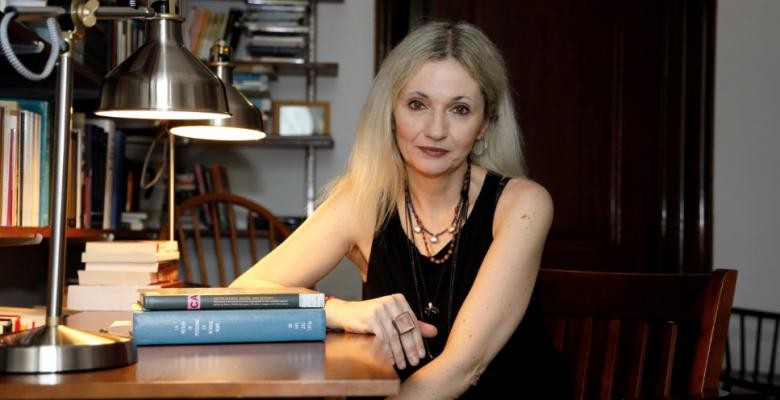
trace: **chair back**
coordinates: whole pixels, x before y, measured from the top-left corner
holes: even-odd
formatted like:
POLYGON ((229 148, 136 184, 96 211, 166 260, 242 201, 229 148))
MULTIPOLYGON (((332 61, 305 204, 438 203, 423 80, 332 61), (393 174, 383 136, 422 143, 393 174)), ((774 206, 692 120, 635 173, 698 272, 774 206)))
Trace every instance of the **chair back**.
POLYGON ((538 294, 543 315, 554 344, 568 362, 574 374, 575 399, 619 399, 664 398, 672 396, 698 396, 717 393, 730 312, 737 274, 734 270, 718 270, 705 274, 662 274, 573 271, 541 269, 538 282, 538 294))
MULTIPOLYGON (((174 234, 179 243, 181 269, 186 283, 207 286, 217 284, 223 287, 243 272, 244 268, 252 265, 288 237, 291 232, 289 228, 264 207, 251 200, 228 193, 210 193, 192 197, 177 205, 174 212, 174 234), (192 259, 198 260, 196 269, 192 259), (228 268, 232 269, 229 277, 228 268), (214 251, 206 251, 210 247, 214 251), (216 274, 217 280, 212 279, 216 274)), ((168 229, 167 224, 161 230, 160 238, 168 238, 168 229)))
POLYGON ((731 391, 733 387, 737 387, 757 392, 766 396, 772 395, 780 397, 780 371, 777 367, 778 361, 778 343, 780 335, 780 313, 755 310, 732 307, 731 321, 727 343, 725 362, 725 368, 722 374, 724 389, 731 391))

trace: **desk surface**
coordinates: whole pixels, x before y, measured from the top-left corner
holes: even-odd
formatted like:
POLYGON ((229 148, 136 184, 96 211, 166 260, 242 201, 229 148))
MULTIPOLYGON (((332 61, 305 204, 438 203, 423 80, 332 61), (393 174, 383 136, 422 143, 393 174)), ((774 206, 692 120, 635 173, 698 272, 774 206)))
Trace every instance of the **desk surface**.
MULTIPOLYGON (((54 374, 0 374, 0 398, 92 399, 97 398, 219 398, 242 397, 290 397, 386 396, 398 393, 399 381, 392 367, 373 336, 336 333, 329 333, 325 342, 279 343, 271 344, 237 344, 185 346, 138 346, 138 363, 129 366, 103 370, 54 374)), ((113 313, 82 313, 91 315, 88 319, 71 317, 69 325, 97 330, 105 326, 95 322, 93 316, 99 316, 104 320, 128 319, 113 313)))

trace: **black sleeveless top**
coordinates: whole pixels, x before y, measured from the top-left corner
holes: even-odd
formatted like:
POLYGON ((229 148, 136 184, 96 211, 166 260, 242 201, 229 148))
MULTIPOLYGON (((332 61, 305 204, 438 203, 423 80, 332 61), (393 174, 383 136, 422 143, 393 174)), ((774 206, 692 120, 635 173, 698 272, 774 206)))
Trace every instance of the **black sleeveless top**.
MULTIPOLYGON (((366 282, 363 287, 363 299, 369 299, 397 293, 404 295, 418 319, 435 325, 438 330, 437 336, 426 340, 428 350, 435 357, 443 351, 449 332, 449 327, 456 316, 476 277, 483 259, 492 241, 493 218, 497 202, 506 180, 489 171, 471 212, 461 229, 451 293, 452 262, 436 265, 418 251, 404 232, 397 211, 373 239, 366 282), (426 316, 420 312, 430 300, 440 311, 438 315, 426 316), (417 290, 413 276, 412 257, 423 277, 417 272, 417 290)), ((476 383, 461 398, 485 398, 501 395, 504 399, 510 393, 525 398, 570 399, 571 380, 562 358, 552 346, 545 330, 534 293, 522 322, 476 383)), ((428 362, 427 358, 416 366, 397 371, 402 381, 428 362)), ((449 246, 444 246, 437 258, 441 258, 449 246)), ((503 301, 497 298, 491 301, 503 301)))

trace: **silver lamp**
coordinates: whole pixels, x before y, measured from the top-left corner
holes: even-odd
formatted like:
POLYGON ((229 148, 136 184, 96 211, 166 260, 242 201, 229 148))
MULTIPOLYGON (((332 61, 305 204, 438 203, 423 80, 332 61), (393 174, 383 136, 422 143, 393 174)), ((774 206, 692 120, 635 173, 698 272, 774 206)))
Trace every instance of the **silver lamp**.
POLYGON ((163 120, 220 119, 230 117, 224 85, 213 73, 184 47, 182 36, 182 23, 184 19, 178 14, 169 12, 171 6, 168 1, 157 1, 153 5, 158 13, 147 21, 146 41, 143 45, 107 75, 102 84, 98 109, 95 114, 106 117, 163 120))
MULTIPOLYGON (((33 373, 45 373, 117 367, 135 363, 137 356, 135 344, 129 338, 71 328, 63 325, 62 304, 65 265, 66 185, 68 150, 68 135, 71 123, 72 85, 72 43, 79 38, 81 29, 94 25, 96 18, 150 18, 149 39, 143 49, 143 55, 135 54, 111 73, 103 86, 100 103, 101 115, 122 117, 175 119, 186 118, 197 119, 227 117, 228 112, 224 89, 219 80, 204 66, 198 66, 193 56, 181 53, 181 18, 174 15, 178 8, 178 0, 168 0, 154 3, 155 9, 120 7, 99 7, 97 1, 71 0, 71 10, 55 7, 18 7, 9 13, 34 18, 70 16, 73 22, 74 29, 63 33, 65 45, 57 57, 58 64, 55 111, 55 146, 53 150, 53 178, 51 227, 46 324, 38 328, 0 336, 0 372, 33 373), (162 68, 155 70, 152 60, 162 68)), ((52 51, 57 51, 59 46, 53 46, 52 51)))
POLYGON ((224 141, 243 141, 263 139, 266 135, 263 129, 262 117, 259 111, 233 84, 233 70, 235 66, 232 62, 232 49, 224 40, 218 40, 210 49, 210 53, 208 66, 214 71, 224 85, 230 110, 232 114, 231 118, 194 121, 178 121, 170 124, 169 147, 168 228, 168 238, 172 240, 174 236, 174 178, 174 135, 196 139, 224 141))
POLYGON ((225 40, 217 40, 211 48, 208 65, 224 84, 229 107, 232 117, 225 119, 213 119, 205 121, 182 121, 174 124, 170 131, 175 135, 197 139, 219 140, 226 141, 259 140, 266 137, 260 112, 247 97, 242 94, 233 84, 233 71, 235 67, 232 61, 232 49, 225 40))

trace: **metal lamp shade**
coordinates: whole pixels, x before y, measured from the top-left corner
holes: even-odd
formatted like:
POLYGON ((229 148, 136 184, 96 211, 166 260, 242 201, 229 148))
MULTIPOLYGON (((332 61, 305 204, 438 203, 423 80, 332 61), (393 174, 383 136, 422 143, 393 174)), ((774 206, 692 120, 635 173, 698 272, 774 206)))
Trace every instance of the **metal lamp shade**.
POLYGON ((199 121, 183 121, 174 124, 170 130, 174 135, 198 139, 230 141, 257 140, 265 137, 262 117, 259 111, 246 96, 233 86, 233 72, 234 65, 231 61, 230 48, 225 42, 220 40, 211 47, 209 66, 216 74, 224 84, 229 107, 233 117, 225 119, 214 119, 199 121))
POLYGON ((177 120, 210 119, 226 118, 230 116, 225 90, 221 81, 183 46, 181 17, 165 14, 147 21, 147 38, 145 44, 107 75, 102 84, 97 115, 118 118, 177 120))

